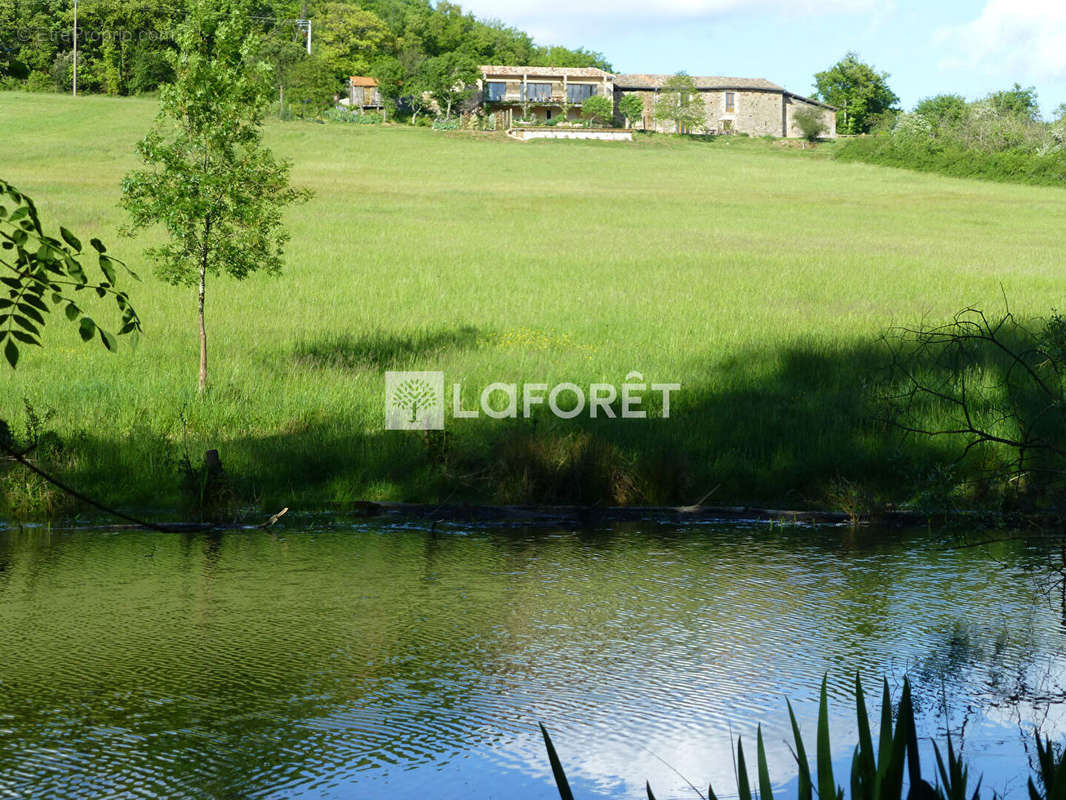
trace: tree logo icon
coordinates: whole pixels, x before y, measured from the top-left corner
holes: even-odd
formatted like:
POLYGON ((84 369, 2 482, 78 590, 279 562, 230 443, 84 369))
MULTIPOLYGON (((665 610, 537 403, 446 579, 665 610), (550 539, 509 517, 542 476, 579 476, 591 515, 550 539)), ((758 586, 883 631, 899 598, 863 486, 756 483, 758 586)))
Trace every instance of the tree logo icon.
POLYGON ((386 430, 439 430, 444 428, 444 384, 442 372, 386 372, 386 430))

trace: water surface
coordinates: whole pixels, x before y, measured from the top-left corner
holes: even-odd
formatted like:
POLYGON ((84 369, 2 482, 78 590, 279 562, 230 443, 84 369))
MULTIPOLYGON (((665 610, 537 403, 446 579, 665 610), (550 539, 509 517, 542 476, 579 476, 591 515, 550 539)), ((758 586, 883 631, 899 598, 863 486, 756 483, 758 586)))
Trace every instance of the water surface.
POLYGON ((858 671, 876 698, 882 674, 897 688, 905 672, 914 679, 922 735, 941 733, 948 724, 990 789, 1019 790, 1034 723, 1056 737, 1065 734, 1062 608, 1045 591, 1045 556, 1039 544, 1014 543, 950 550, 928 534, 832 529, 703 526, 679 529, 644 526, 592 532, 358 526, 215 535, 0 530, 0 797, 312 798, 543 797, 555 796, 536 722, 549 726, 579 797, 640 797, 649 778, 659 797, 696 797, 679 776, 729 792, 733 787, 730 735, 751 738, 762 721, 774 778, 784 785, 795 776, 783 697, 790 697, 813 740, 818 683, 829 672, 833 741, 843 764, 855 742, 851 685, 858 671))

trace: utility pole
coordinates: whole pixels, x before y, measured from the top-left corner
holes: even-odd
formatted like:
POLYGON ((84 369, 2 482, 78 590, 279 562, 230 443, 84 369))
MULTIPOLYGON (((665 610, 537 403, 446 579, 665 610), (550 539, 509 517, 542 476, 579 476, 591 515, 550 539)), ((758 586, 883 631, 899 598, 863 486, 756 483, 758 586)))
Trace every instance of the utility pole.
POLYGON ((301 30, 306 30, 306 46, 307 54, 311 55, 311 45, 312 23, 311 19, 306 18, 296 20, 297 27, 301 30))
POLYGON ((78 15, 78 0, 74 0, 74 15, 73 38, 73 96, 77 97, 77 60, 78 32, 77 21, 78 15))

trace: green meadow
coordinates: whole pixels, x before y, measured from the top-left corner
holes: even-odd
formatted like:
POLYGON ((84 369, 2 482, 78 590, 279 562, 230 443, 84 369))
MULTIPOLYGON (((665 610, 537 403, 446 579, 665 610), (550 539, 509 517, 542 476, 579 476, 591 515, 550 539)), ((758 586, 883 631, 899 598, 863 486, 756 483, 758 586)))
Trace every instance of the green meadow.
MULTIPOLYGON (((168 512, 183 505, 180 459, 218 447, 235 505, 316 510, 364 500, 471 502, 771 504, 792 507, 835 507, 857 493, 885 504, 912 503, 958 446, 943 440, 905 439, 880 423, 869 388, 884 365, 879 336, 893 325, 942 320, 969 304, 1040 316, 1064 304, 1066 193, 1058 189, 982 182, 832 160, 830 145, 809 151, 741 137, 704 141, 649 137, 633 142, 514 142, 500 135, 435 132, 424 128, 269 122, 265 140, 293 165, 293 184, 314 190, 313 200, 286 213, 291 239, 282 276, 208 282, 209 392, 198 397, 195 289, 168 286, 155 277, 143 250, 161 239, 121 236, 120 181, 138 162, 134 148, 156 114, 155 100, 22 94, 0 93, 2 176, 35 198, 47 226, 102 238, 143 280, 125 284, 146 328, 136 348, 87 347, 57 318, 43 350, 26 350, 16 372, 0 371, 0 414, 18 434, 27 426, 26 403, 44 420, 39 459, 76 486, 113 504, 168 512), (446 385, 462 381, 466 406, 492 381, 621 385, 634 370, 648 383, 680 382, 667 419, 625 420, 561 420, 540 412, 530 420, 449 419, 445 435, 384 430, 384 372, 397 369, 444 370, 446 385)), ((15 510, 71 510, 47 488, 11 469, 0 478, 4 499, 15 510)))

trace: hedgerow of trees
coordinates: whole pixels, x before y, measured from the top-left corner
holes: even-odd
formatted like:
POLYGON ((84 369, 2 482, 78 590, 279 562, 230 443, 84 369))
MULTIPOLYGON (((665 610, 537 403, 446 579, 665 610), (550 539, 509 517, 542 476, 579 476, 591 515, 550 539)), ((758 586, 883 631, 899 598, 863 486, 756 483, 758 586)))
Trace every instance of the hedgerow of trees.
POLYGON ((838 157, 953 175, 1045 185, 1066 186, 1066 107, 1059 106, 1048 121, 1042 120, 1035 88, 1017 85, 970 102, 957 94, 943 94, 921 100, 910 113, 898 113, 885 120, 875 136, 851 140, 837 152, 838 157))

